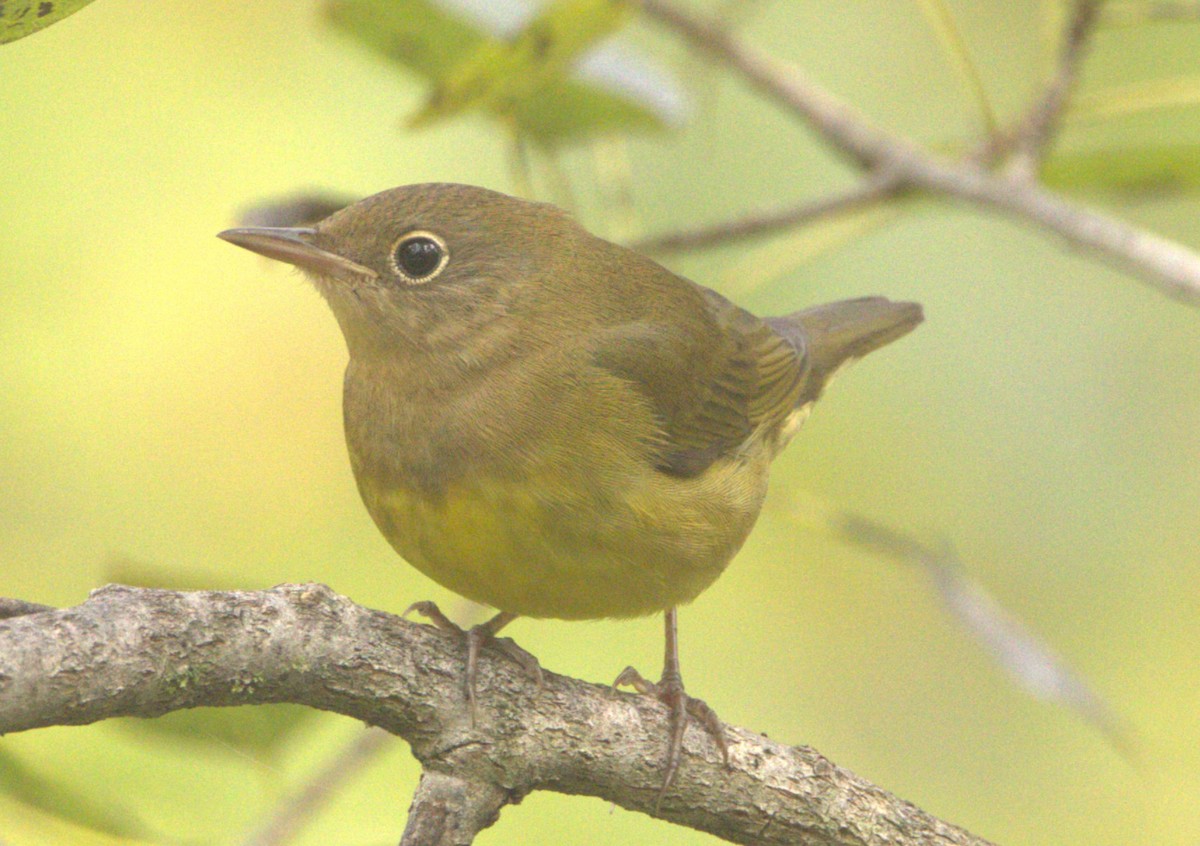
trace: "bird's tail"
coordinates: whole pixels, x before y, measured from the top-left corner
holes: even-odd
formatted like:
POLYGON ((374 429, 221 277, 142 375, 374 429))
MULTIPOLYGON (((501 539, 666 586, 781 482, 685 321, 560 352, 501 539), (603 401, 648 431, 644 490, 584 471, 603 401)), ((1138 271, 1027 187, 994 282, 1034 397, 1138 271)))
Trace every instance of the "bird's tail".
POLYGON ((920 304, 911 302, 894 302, 882 297, 867 297, 831 303, 807 309, 782 317, 767 318, 765 322, 807 356, 810 368, 809 386, 800 402, 816 399, 834 374, 844 365, 896 340, 909 332, 923 321, 923 312, 920 304))

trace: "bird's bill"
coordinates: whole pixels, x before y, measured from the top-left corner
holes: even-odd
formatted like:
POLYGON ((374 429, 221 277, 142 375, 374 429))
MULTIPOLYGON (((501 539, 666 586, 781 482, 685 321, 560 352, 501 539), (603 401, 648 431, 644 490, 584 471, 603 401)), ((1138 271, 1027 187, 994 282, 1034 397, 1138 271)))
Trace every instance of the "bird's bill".
POLYGON ((217 234, 219 238, 267 257, 294 265, 304 270, 323 276, 341 276, 352 274, 377 278, 379 274, 375 271, 339 255, 316 246, 313 242, 317 230, 308 228, 258 227, 231 228, 217 234))

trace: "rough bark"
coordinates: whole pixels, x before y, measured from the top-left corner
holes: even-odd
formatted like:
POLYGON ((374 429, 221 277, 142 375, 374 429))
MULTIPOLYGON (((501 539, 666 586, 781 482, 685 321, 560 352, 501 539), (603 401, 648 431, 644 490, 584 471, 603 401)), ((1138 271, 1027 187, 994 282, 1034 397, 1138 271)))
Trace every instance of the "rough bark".
MULTIPOLYGON (((652 813, 661 779, 667 729, 665 708, 654 700, 547 672, 543 689, 510 661, 486 649, 479 668, 479 717, 473 727, 463 692, 464 649, 457 637, 355 604, 320 585, 286 585, 262 592, 179 592, 111 586, 97 591, 79 607, 26 614, 0 621, 0 734, 54 725, 81 725, 116 716, 154 717, 180 708, 284 702, 297 703, 350 716, 405 738, 429 775, 414 804, 439 802, 463 832, 491 821, 500 807, 538 789, 597 796, 632 810, 652 813), (487 786, 485 798, 456 808, 449 799, 457 785, 487 786)), ((657 816, 737 843, 863 846, 870 844, 983 844, 982 840, 940 821, 828 761, 810 748, 785 746, 742 728, 727 727, 732 765, 726 770, 710 737, 693 725, 685 737, 683 765, 657 816)), ((450 839, 410 840, 414 843, 469 842, 450 832, 450 839)))

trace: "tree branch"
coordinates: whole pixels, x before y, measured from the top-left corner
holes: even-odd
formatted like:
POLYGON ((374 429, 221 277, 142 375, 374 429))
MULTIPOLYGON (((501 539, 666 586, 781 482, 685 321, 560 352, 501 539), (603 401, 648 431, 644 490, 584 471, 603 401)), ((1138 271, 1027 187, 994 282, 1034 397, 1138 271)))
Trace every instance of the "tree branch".
POLYGON ((1090 35, 1098 19, 1101 5, 1100 0, 1076 0, 1071 21, 1066 30, 1064 41, 1055 73, 1047 85, 1042 96, 1029 111, 1013 137, 1009 173, 1023 178, 1034 179, 1053 139, 1061 117, 1077 81, 1080 66, 1090 40, 1090 35))
POLYGON ((472 842, 476 834, 496 822, 500 811, 510 801, 507 792, 496 784, 469 780, 433 771, 426 771, 421 776, 410 808, 407 823, 399 846, 458 846, 472 842))
POLYGON ((1053 231, 1075 246, 1092 249, 1170 296, 1193 305, 1200 305, 1200 255, 1187 247, 1061 197, 1020 176, 993 172, 969 157, 959 162, 924 150, 907 139, 878 127, 860 112, 806 78, 798 69, 785 65, 753 49, 730 32, 700 18, 666 0, 640 0, 645 13, 675 30, 694 48, 709 55, 741 74, 749 84, 815 129, 835 149, 847 155, 864 168, 893 174, 901 186, 917 188, 1000 210, 1053 231))
POLYGON ((853 187, 845 191, 792 207, 750 215, 708 226, 659 234, 642 239, 631 245, 634 249, 646 252, 659 253, 708 248, 733 243, 809 223, 820 218, 871 205, 895 194, 901 186, 901 182, 890 170, 870 173, 853 187))
MULTIPOLYGON (((261 592, 178 592, 110 586, 95 592, 81 606, 0 620, 0 734, 53 725, 81 725, 116 716, 151 717, 188 707, 293 702, 350 716, 405 738, 428 775, 415 800, 405 843, 468 842, 472 833, 492 821, 501 807, 539 789, 598 797, 652 815, 661 779, 667 727, 665 708, 655 700, 548 673, 542 690, 516 666, 486 650, 479 669, 479 724, 473 727, 462 689, 464 655, 461 641, 453 636, 357 605, 319 585, 284 586, 261 592)), ((727 727, 732 762, 728 770, 704 730, 691 726, 684 741, 684 759, 675 784, 662 803, 658 817, 739 843, 847 846, 952 846, 983 846, 984 841, 932 817, 833 764, 807 747, 787 747, 740 728, 727 727)))

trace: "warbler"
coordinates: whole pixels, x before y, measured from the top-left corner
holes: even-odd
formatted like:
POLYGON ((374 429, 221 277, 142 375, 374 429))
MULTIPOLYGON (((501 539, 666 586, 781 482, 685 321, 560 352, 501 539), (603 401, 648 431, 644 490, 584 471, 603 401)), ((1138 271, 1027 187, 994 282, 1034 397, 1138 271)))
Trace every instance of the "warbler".
MULTIPOLYGON (((417 184, 384 191, 338 211, 311 228, 240 227, 219 233, 226 241, 301 268, 328 302, 344 335, 350 358, 344 378, 344 428, 353 472, 367 511, 402 558, 443 586, 500 612, 467 634, 467 692, 472 701, 479 647, 517 616, 575 619, 618 618, 665 612, 666 645, 663 677, 654 685, 630 667, 617 680, 660 698, 670 709, 670 735, 660 801, 677 771, 688 713, 702 721, 728 760, 721 724, 705 703, 686 695, 679 671, 676 608, 696 597, 721 574, 749 534, 763 504, 771 461, 793 436, 838 368, 908 333, 923 319, 920 305, 870 297, 831 303, 780 317, 760 318, 638 253, 594 236, 558 208, 465 184, 417 184)), ((444 628, 458 629, 429 602, 415 606, 444 628)), ((507 652, 533 669, 532 658, 510 646, 507 652)))

